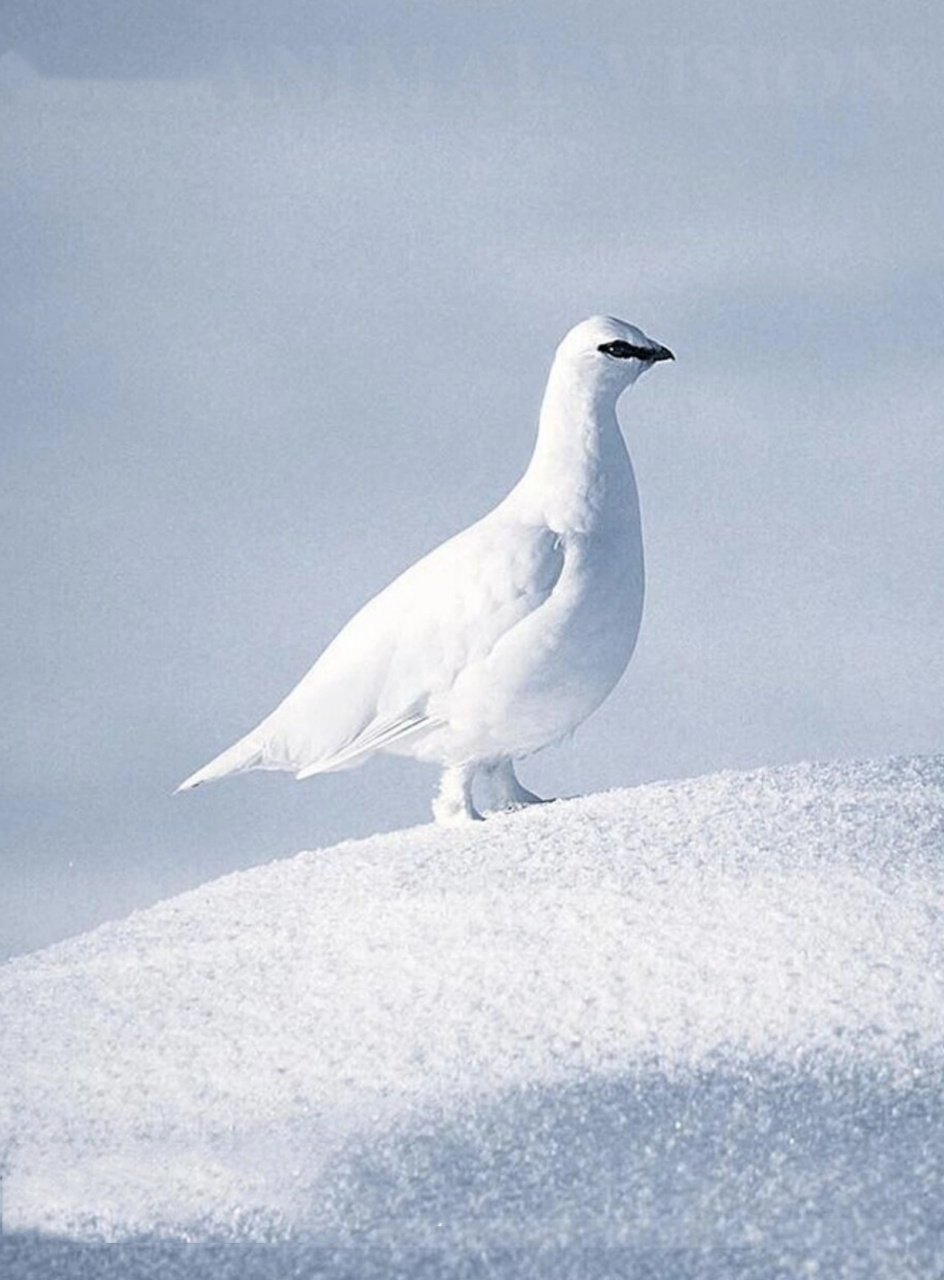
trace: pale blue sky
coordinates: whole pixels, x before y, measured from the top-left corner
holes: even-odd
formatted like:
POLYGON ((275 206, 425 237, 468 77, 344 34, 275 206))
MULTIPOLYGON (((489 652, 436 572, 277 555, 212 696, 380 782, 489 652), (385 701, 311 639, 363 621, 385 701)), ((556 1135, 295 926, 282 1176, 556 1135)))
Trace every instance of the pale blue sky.
POLYGON ((649 569, 649 598, 638 655, 616 695, 567 745, 523 766, 526 782, 549 791, 580 792, 727 767, 798 759, 940 751, 944 738, 942 182, 944 19, 928 6, 862 6, 851 17, 802 3, 763 13, 745 6, 379 5, 51 3, 7 6, 0 80, 0 221, 4 307, 0 567, 7 606, 0 655, 8 728, 0 794, 3 870, 0 951, 26 950, 229 870, 342 838, 427 819, 432 773, 395 759, 305 784, 259 775, 171 799, 173 785, 273 707, 354 609, 414 557, 500 499, 526 462, 552 347, 571 324, 596 310, 624 316, 676 350, 678 362, 647 377, 621 407, 641 490, 649 569))

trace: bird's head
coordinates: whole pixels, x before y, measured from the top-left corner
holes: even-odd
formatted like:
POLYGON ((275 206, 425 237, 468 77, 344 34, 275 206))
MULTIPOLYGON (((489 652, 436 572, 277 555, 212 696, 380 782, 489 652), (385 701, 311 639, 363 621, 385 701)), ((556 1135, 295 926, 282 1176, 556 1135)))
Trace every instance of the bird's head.
POLYGON ((674 359, 673 353, 634 326, 616 318, 605 316, 591 316, 570 330, 557 348, 556 361, 564 364, 575 377, 600 385, 610 386, 620 391, 633 384, 641 374, 657 362, 674 359))

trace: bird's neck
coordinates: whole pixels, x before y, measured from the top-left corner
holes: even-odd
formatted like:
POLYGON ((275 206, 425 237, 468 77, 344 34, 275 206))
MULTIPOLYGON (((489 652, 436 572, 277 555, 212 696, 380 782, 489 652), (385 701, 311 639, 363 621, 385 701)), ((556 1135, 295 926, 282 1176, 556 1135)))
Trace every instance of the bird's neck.
POLYGON ((541 409, 536 447, 518 489, 519 497, 535 516, 556 529, 582 531, 617 510, 627 495, 622 490, 634 489, 631 467, 616 415, 616 402, 621 388, 574 378, 571 371, 552 368, 541 409))

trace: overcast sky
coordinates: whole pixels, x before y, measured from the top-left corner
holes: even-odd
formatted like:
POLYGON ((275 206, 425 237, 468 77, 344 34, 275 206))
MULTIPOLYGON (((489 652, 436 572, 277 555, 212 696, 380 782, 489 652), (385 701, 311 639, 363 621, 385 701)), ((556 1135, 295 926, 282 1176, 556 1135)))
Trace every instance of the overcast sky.
POLYGON ((2 346, 0 560, 5 608, 0 657, 5 706, 0 952, 27 950, 243 865, 426 819, 434 773, 393 758, 305 783, 259 774, 172 799, 175 784, 270 711, 355 608, 414 558, 500 500, 526 463, 552 349, 571 323, 600 310, 631 320, 677 352, 621 402, 643 506, 650 589, 640 645, 625 682, 575 739, 522 767, 528 786, 564 794, 772 761, 939 751, 944 743, 944 343, 942 193, 944 19, 931 6, 779 7, 665 5, 166 3, 8 3, 0 20, 0 254, 2 346))

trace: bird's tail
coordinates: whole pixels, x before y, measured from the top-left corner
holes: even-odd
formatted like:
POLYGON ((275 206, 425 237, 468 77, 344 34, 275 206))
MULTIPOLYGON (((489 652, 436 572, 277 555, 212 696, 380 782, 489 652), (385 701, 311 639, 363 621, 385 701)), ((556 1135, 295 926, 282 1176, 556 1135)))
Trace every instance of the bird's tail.
POLYGON ((204 783, 254 768, 261 762, 263 753, 262 745, 250 735, 243 738, 184 780, 176 789, 175 794, 198 786, 204 783))

